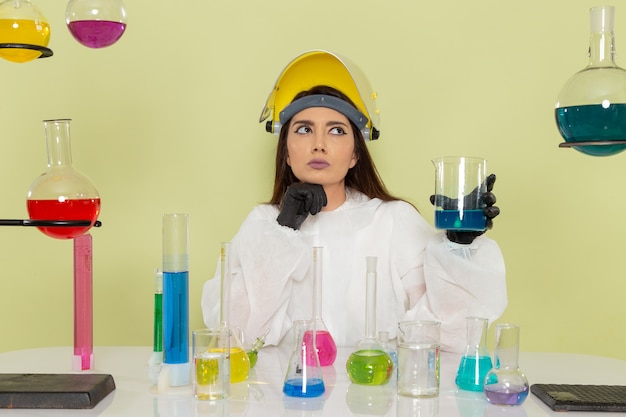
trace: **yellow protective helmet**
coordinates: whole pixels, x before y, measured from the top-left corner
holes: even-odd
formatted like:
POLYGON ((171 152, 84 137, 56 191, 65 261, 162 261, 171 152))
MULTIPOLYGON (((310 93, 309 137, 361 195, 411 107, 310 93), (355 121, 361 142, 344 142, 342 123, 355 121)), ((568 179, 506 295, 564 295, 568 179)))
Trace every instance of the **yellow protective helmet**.
POLYGON ((363 130, 363 135, 366 140, 373 140, 378 139, 380 132, 378 128, 379 122, 379 111, 376 106, 375 101, 377 95, 372 88, 366 76, 359 68, 346 58, 324 50, 312 50, 299 55, 286 66, 278 78, 266 102, 260 117, 259 123, 269 119, 266 123, 266 131, 279 134, 281 125, 279 119, 280 112, 289 105, 297 94, 318 85, 325 85, 335 88, 348 96, 355 104, 360 112, 367 116, 368 121, 363 130))

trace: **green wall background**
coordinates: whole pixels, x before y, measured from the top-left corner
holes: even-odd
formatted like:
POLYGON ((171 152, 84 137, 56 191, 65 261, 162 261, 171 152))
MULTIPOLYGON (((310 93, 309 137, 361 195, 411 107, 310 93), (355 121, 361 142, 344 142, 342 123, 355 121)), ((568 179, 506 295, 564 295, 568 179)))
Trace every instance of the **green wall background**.
MULTIPOLYGON (((290 60, 308 49, 325 49, 345 55, 361 67, 378 93, 382 138, 368 145, 391 192, 412 201, 431 223, 433 215, 428 199, 435 185, 431 159, 452 153, 487 157, 490 171, 498 175, 495 191, 502 213, 489 235, 498 241, 506 259, 509 305, 501 321, 521 323, 521 350, 572 352, 626 358, 625 265, 626 154, 597 159, 557 146, 561 141, 553 120, 553 109, 559 89, 572 74, 586 66, 589 29, 588 9, 599 4, 586 1, 423 1, 321 0, 314 2, 283 0, 264 2, 125 0, 129 16, 127 34, 114 46, 100 50, 87 49, 74 41, 64 25, 65 2, 58 0, 34 1, 51 22, 54 57, 24 64, 0 62, 0 134, 1 218, 25 218, 25 197, 31 182, 46 169, 46 150, 42 119, 72 118, 73 165, 93 179, 102 197, 102 227, 94 230, 94 340, 96 345, 151 345, 153 269, 161 264, 161 214, 186 211, 190 216, 190 327, 202 327, 200 300, 202 284, 214 274, 221 241, 230 240, 251 207, 269 198, 276 139, 256 121, 278 74, 290 60)), ((5 227, 0 230, 0 310, 1 324, 0 351, 73 343, 73 293, 72 242, 50 239, 34 229, 5 227)), ((626 48, 626 9, 616 4, 617 62, 626 48)))

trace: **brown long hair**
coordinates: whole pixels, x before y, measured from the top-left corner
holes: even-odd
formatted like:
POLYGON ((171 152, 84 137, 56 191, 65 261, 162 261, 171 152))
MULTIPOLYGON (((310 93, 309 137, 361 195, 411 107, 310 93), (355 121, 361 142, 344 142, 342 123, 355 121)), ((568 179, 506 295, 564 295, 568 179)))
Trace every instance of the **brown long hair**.
MULTIPOLYGON (((367 147, 361 131, 350 121, 354 133, 355 153, 357 160, 356 165, 347 172, 345 179, 346 187, 359 191, 371 198, 378 198, 384 201, 394 201, 400 199, 390 194, 379 175, 367 147)), ((296 177, 287 162, 288 153, 287 148, 287 138, 291 120, 288 120, 281 129, 278 140, 275 164, 275 175, 273 193, 269 204, 279 205, 289 185, 296 182, 300 182, 296 177)), ((330 95, 342 99, 356 108, 355 104, 343 93, 332 87, 322 85, 313 87, 296 95, 293 100, 315 94, 330 95)))

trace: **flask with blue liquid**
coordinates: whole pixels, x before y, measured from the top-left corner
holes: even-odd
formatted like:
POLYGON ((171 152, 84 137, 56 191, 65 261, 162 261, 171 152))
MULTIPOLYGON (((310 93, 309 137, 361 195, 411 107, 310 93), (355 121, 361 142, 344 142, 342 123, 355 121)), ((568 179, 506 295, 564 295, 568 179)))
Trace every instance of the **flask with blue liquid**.
POLYGON ((492 369, 492 362, 487 345, 487 341, 488 319, 479 317, 467 317, 466 320, 467 345, 464 354, 461 359, 458 370, 455 382, 460 389, 470 391, 483 391, 483 386, 486 374, 492 369))
POLYGON ((571 147, 585 154, 595 156, 607 156, 619 153, 626 149, 626 71, 618 66, 615 61, 614 30, 614 18, 615 8, 610 5, 590 8, 590 34, 587 66, 573 75, 566 83, 559 94, 555 108, 555 118, 558 129, 565 142, 558 146, 563 147, 571 147))

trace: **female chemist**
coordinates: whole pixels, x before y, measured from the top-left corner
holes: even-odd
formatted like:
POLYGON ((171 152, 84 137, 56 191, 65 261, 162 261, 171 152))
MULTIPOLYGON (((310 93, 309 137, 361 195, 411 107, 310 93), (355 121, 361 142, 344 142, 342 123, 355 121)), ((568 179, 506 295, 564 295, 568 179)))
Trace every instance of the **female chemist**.
MULTIPOLYGON (((295 319, 311 319, 313 294, 311 269, 313 246, 323 246, 322 319, 338 346, 355 346, 365 335, 365 300, 366 256, 377 256, 377 330, 387 330, 394 338, 399 320, 435 320, 441 322, 441 345, 443 350, 462 352, 466 344, 466 316, 480 316, 493 321, 501 315, 507 305, 504 262, 498 244, 477 232, 444 233, 435 231, 411 204, 391 195, 383 185, 366 146, 366 139, 378 137, 372 119, 376 112, 370 112, 360 97, 356 80, 366 80, 347 60, 325 51, 311 51, 300 56, 287 67, 279 79, 261 118, 266 117, 273 101, 280 124, 268 122, 268 130, 279 130, 274 188, 270 201, 253 209, 232 241, 229 258, 232 271, 229 323, 242 329, 246 340, 252 340, 269 328, 266 344, 279 345, 295 319)), ((202 300, 204 321, 209 328, 219 323, 220 266, 215 277, 204 284, 202 300)), ((483 197, 487 203, 485 211, 489 226, 498 212, 491 189, 496 177, 492 175, 488 180, 488 191, 483 197)))

